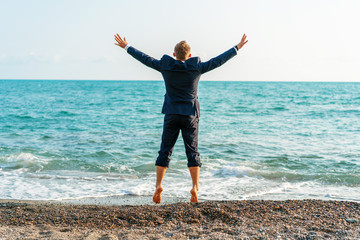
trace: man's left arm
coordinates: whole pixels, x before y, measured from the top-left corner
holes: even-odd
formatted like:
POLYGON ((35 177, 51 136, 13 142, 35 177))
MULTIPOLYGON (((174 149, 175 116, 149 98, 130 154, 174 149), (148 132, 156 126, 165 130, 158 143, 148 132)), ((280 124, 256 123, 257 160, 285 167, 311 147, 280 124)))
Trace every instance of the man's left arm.
POLYGON ((232 48, 220 55, 214 58, 213 58, 206 62, 202 63, 200 63, 199 68, 199 69, 202 74, 212 70, 222 65, 230 59, 236 55, 237 55, 237 51, 241 49, 248 41, 246 39, 247 36, 244 34, 239 44, 236 45, 232 48))
POLYGON ((210 71, 222 65, 233 57, 237 55, 237 51, 234 46, 233 48, 232 48, 216 57, 213 58, 208 61, 204 62, 201 62, 199 65, 199 70, 201 73, 202 74, 210 71))

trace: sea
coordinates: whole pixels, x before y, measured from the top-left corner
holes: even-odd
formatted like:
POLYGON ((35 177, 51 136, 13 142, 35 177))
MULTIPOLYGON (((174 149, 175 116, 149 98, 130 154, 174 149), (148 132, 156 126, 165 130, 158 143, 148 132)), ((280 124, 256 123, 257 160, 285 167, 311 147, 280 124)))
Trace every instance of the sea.
MULTIPOLYGON (((200 182, 199 200, 258 200, 312 199, 352 201, 360 202, 360 83, 343 82, 251 82, 200 81, 198 90, 201 112, 199 127, 199 150, 202 163, 200 182)), ((159 152, 164 116, 161 112, 165 91, 164 83, 160 81, 20 80, 0 80, 0 199, 25 200, 80 200, 134 196, 150 200, 155 188, 155 161, 159 152)), ((192 183, 188 169, 184 145, 180 135, 175 147, 163 184, 163 198, 189 199, 192 183)))

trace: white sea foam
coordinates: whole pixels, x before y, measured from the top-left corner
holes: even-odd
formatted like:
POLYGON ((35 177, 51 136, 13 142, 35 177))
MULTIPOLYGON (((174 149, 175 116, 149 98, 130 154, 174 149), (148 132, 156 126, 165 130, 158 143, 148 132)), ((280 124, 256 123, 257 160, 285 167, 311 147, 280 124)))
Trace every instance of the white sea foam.
MULTIPOLYGON (((151 196, 154 190, 155 174, 142 178, 118 178, 117 180, 107 181, 103 181, 104 175, 100 178, 92 176, 86 177, 80 175, 85 174, 80 172, 78 177, 74 171, 72 176, 65 176, 46 174, 33 173, 19 176, 16 172, 12 172, 0 177, 1 184, 0 189, 3 198, 20 199, 47 200, 73 199, 87 197, 97 198, 116 195, 123 196, 127 195, 136 196, 151 196)), ((199 198, 202 200, 224 200, 229 199, 233 200, 248 199, 281 199, 298 198, 341 199, 359 201, 356 188, 342 188, 339 194, 333 193, 339 190, 339 187, 335 187, 328 186, 326 189, 322 184, 310 181, 308 182, 297 182, 275 181, 243 174, 241 176, 237 173, 231 174, 225 174, 225 177, 211 174, 205 171, 200 180, 200 187, 199 198)), ((191 180, 188 172, 183 172, 170 172, 166 175, 163 183, 164 187, 163 198, 170 197, 184 199, 190 198, 191 180)))
POLYGON ((253 169, 249 167, 243 166, 238 166, 234 165, 232 166, 225 166, 219 169, 213 171, 213 175, 215 176, 228 177, 243 177, 248 176, 249 172, 253 172, 253 169))
MULTIPOLYGON (((75 199, 80 198, 97 198, 113 196, 151 196, 154 190, 155 172, 150 172, 145 175, 131 171, 135 174, 105 173, 74 171, 26 171, 10 170, 4 169, 0 170, 0 185, 1 198, 20 199, 47 200, 75 199)), ((230 163, 221 159, 209 160, 201 171, 199 200, 222 200, 229 199, 233 200, 248 199, 286 199, 291 198, 350 199, 359 202, 359 195, 353 187, 342 187, 340 191, 338 186, 325 188, 322 184, 314 181, 289 181, 282 177, 282 173, 272 172, 268 170, 259 170, 257 165, 250 162, 230 163), (268 175, 275 176, 269 179, 268 175), (339 191, 343 194, 335 194, 339 191)), ((164 180, 164 198, 188 199, 190 195, 189 191, 192 185, 191 179, 187 168, 177 169, 168 170, 164 180)), ((45 161, 33 155, 19 154, 11 157, 9 162, 24 162, 28 164, 47 164, 45 161)))
MULTIPOLYGON (((116 180, 106 181, 106 174, 97 175, 97 173, 71 172, 64 172, 64 175, 60 175, 58 170, 56 175, 49 173, 32 173, 20 174, 17 172, 12 171, 6 176, 0 176, 1 187, 0 185, 1 198, 40 200, 54 200, 87 197, 98 197, 118 194, 123 195, 148 195, 153 188, 152 180, 150 189, 150 181, 143 181, 137 178, 132 177, 128 178, 120 177, 116 180)), ((114 174, 110 174, 110 177, 114 178, 114 174)))
POLYGON ((265 197, 270 195, 279 194, 283 193, 283 194, 287 191, 291 189, 298 189, 306 183, 297 183, 283 182, 285 183, 280 183, 276 185, 274 185, 268 188, 259 189, 258 191, 249 192, 243 196, 243 199, 257 199, 265 197))

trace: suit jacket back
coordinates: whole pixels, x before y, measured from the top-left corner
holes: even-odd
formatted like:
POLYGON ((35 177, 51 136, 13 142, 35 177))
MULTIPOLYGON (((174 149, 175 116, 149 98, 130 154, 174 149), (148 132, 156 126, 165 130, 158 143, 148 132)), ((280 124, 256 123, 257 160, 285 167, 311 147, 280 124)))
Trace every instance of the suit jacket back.
POLYGON ((162 113, 167 114, 192 115, 200 116, 200 108, 197 96, 198 83, 201 75, 220 66, 237 54, 236 48, 232 48, 220 55, 205 62, 201 62, 199 57, 190 58, 183 62, 175 59, 165 54, 160 60, 155 59, 132 47, 127 48, 128 53, 141 62, 149 67, 161 72, 165 82, 166 92, 163 106, 162 113))

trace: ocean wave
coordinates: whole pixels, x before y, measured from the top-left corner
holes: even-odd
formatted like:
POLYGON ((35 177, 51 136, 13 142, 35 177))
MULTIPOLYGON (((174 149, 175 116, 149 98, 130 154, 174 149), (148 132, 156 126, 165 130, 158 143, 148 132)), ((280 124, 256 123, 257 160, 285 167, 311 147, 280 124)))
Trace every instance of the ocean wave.
POLYGON ((51 136, 45 135, 40 138, 42 140, 46 140, 54 138, 51 136))
MULTIPOLYGON (((325 172, 299 171, 299 169, 305 169, 300 166, 292 167, 287 169, 282 165, 275 165, 274 168, 269 168, 265 165, 244 163, 242 167, 237 164, 230 164, 225 161, 223 162, 212 163, 206 168, 212 173, 212 177, 225 179, 232 178, 243 178, 262 179, 267 181, 284 182, 295 183, 316 181, 324 185, 333 185, 353 187, 360 187, 360 174, 346 172, 344 173, 323 171, 325 172)), ((208 176, 205 172, 204 176, 208 176)))
POLYGON ((263 161, 264 166, 269 167, 276 168, 280 167, 284 167, 290 169, 303 169, 307 167, 308 165, 309 164, 305 161, 298 161, 300 160, 289 156, 281 156, 277 157, 266 157, 266 160, 263 161))
POLYGON ((23 149, 23 153, 0 156, 0 168, 4 171, 14 171, 24 173, 55 172, 69 171, 82 172, 84 173, 125 174, 135 173, 139 171, 145 171, 144 174, 147 174, 145 170, 146 168, 152 168, 147 163, 143 163, 141 159, 139 160, 134 159, 130 163, 129 160, 123 158, 121 153, 112 153, 108 151, 99 151, 86 155, 65 154, 61 152, 55 151, 50 152, 46 151, 39 152, 39 151, 32 149, 23 149), (143 165, 146 167, 141 167, 143 165))
POLYGON ((63 110, 62 111, 58 111, 56 114, 56 116, 75 116, 78 114, 69 111, 63 110))
POLYGON ((338 174, 334 173, 334 174, 325 173, 323 174, 319 174, 311 177, 314 179, 320 182, 325 185, 336 185, 341 186, 356 187, 360 187, 360 175, 358 174, 347 174, 349 173, 343 174, 338 174))
POLYGON ((360 176, 356 174, 342 174, 332 173, 334 174, 328 173, 307 173, 309 174, 296 172, 278 171, 254 171, 248 174, 249 177, 262 178, 267 180, 283 182, 293 182, 291 183, 313 181, 321 183, 325 186, 329 185, 333 185, 353 187, 360 187, 360 176))
POLYGON ((24 176, 27 178, 36 179, 48 179, 68 181, 98 181, 102 182, 113 181, 124 181, 132 179, 138 179, 140 178, 136 175, 132 174, 104 174, 88 173, 84 172, 68 171, 59 171, 55 173, 57 174, 51 173, 28 173, 24 176))
POLYGON ((146 174, 151 173, 155 171, 155 167, 154 162, 150 162, 152 163, 148 163, 140 164, 138 165, 133 167, 132 169, 133 169, 137 172, 141 173, 142 174, 146 174))
POLYGON ((9 170, 11 169, 16 170, 21 169, 25 171, 32 171, 36 172, 41 171, 48 162, 46 159, 40 158, 30 153, 26 153, 22 152, 22 153, 16 155, 12 155, 2 160, 0 160, 0 167, 4 169, 5 170, 9 170))
POLYGON ((226 166, 214 171, 213 172, 213 176, 220 177, 244 177, 250 175, 248 174, 254 171, 252 168, 248 167, 229 166, 228 166, 226 166))
POLYGON ((280 111, 285 111, 289 110, 287 107, 283 106, 277 106, 279 107, 275 107, 269 108, 269 110, 280 111))
POLYGON ((263 196, 268 195, 274 194, 276 193, 280 193, 284 192, 289 189, 297 189, 307 184, 308 183, 294 183, 284 182, 282 184, 265 189, 251 192, 252 193, 248 193, 242 196, 242 199, 246 200, 249 199, 256 199, 263 196))
POLYGON ((55 159, 51 161, 44 167, 43 171, 71 171, 87 173, 113 173, 115 174, 120 173, 124 174, 127 173, 131 173, 135 171, 129 166, 125 165, 124 161, 120 161, 113 158, 109 159, 95 159, 87 158, 75 159, 77 158, 69 159, 64 158, 62 159, 55 159))
POLYGON ((10 114, 8 115, 7 116, 7 117, 12 118, 18 119, 26 121, 26 120, 30 120, 35 119, 35 117, 28 115, 20 115, 14 114, 10 114))

